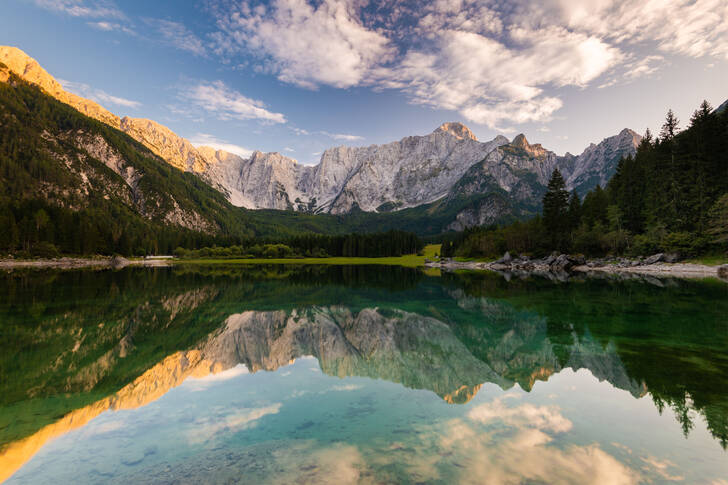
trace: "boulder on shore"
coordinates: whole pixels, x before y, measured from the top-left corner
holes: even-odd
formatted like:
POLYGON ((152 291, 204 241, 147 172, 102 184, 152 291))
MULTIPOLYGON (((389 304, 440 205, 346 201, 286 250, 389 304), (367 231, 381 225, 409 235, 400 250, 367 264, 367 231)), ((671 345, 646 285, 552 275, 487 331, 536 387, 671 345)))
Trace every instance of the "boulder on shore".
POLYGON ((663 261, 667 263, 674 263, 679 262, 681 258, 679 253, 666 253, 663 258, 663 261))
POLYGON ((119 255, 115 255, 111 258, 110 262, 110 266, 113 268, 117 269, 122 268, 128 265, 129 264, 129 260, 119 255))
POLYGON ((508 251, 506 251, 503 257, 499 259, 494 262, 496 264, 508 264, 512 261, 512 257, 508 251))
POLYGON ((648 257, 644 260, 644 264, 649 265, 657 263, 664 260, 664 254, 662 253, 658 253, 648 257))

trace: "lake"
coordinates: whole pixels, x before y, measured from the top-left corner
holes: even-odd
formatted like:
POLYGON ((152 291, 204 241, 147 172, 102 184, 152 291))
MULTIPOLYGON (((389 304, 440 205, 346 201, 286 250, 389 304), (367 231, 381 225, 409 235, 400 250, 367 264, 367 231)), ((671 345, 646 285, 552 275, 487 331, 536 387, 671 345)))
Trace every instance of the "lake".
POLYGON ((0 274, 0 480, 9 484, 112 483, 678 483, 728 484, 728 284, 718 281, 588 278, 560 282, 542 278, 508 278, 492 273, 435 274, 411 268, 380 266, 270 266, 180 266, 169 268, 129 268, 117 271, 25 271, 0 274))

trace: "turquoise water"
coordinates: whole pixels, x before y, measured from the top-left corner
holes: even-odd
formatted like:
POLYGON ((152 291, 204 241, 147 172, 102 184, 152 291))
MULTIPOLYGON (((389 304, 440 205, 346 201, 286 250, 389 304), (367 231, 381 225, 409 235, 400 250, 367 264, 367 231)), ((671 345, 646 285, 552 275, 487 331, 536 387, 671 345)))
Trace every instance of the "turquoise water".
POLYGON ((129 269, 117 272, 19 273, 0 276, 6 298, 0 301, 3 354, 0 360, 0 478, 12 483, 727 483, 728 470, 728 284, 712 281, 583 279, 561 284, 538 278, 508 281, 498 275, 469 273, 429 276, 414 269, 379 267, 267 267, 221 268, 129 269))

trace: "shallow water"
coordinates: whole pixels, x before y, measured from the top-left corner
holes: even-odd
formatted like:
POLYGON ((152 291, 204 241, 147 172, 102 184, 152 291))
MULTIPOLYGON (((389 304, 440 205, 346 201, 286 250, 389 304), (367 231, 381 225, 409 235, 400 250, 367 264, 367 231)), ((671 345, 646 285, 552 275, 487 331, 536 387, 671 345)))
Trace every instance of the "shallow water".
POLYGON ((536 278, 507 281, 497 274, 469 273, 429 276, 417 270, 393 267, 130 268, 121 271, 25 272, 0 275, 0 386, 0 479, 12 483, 532 483, 728 483, 728 285, 715 281, 585 279, 561 283, 536 278))

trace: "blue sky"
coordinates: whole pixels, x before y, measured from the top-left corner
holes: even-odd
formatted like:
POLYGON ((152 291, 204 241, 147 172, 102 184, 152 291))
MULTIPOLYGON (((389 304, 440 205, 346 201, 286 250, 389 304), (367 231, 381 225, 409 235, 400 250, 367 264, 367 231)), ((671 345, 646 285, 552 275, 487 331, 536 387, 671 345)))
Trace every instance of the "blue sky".
POLYGON ((231 1, 227 0, 169 1, 4 0, 0 20, 0 44, 17 46, 33 57, 71 91, 96 100, 116 114, 157 120, 197 144, 209 144, 246 154, 248 150, 277 151, 305 163, 317 163, 320 151, 332 146, 383 143, 411 135, 428 133, 445 121, 462 121, 483 141, 501 133, 511 138, 522 131, 532 141, 560 153, 580 153, 586 146, 629 127, 641 133, 648 126, 656 132, 668 107, 685 123, 703 98, 716 106, 728 98, 728 3, 724 0, 542 0, 455 0, 415 1, 315 0, 231 1))

